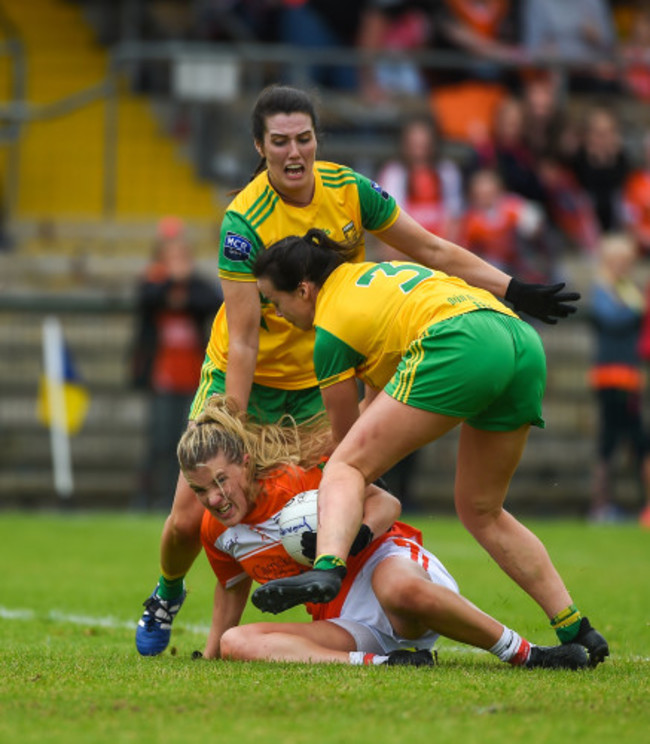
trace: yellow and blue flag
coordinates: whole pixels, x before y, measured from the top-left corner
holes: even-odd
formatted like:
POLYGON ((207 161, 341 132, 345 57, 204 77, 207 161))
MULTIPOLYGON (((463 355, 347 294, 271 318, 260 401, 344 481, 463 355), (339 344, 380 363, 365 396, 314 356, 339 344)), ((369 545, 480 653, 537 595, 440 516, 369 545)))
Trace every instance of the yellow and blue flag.
MULTIPOLYGON (((62 378, 63 396, 65 411, 65 429, 69 435, 76 435, 83 426, 89 408, 90 400, 89 392, 79 374, 67 344, 63 341, 60 347, 60 352, 62 356, 62 378)), ((45 372, 40 376, 38 398, 37 415, 40 422, 47 426, 51 426, 52 422, 49 395, 50 388, 45 372)))

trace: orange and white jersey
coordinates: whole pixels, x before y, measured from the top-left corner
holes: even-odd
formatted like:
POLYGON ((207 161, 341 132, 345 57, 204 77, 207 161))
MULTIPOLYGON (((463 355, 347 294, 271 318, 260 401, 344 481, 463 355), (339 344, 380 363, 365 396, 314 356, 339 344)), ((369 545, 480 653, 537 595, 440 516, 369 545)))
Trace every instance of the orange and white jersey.
POLYGON ((323 475, 319 466, 308 470, 289 466, 262 480, 262 488, 253 509, 241 523, 228 528, 206 510, 202 520, 201 536, 205 551, 215 574, 222 585, 229 588, 248 575, 260 584, 282 576, 295 575, 307 569, 292 559, 282 546, 278 519, 283 506, 296 494, 317 488, 323 475))
MULTIPOLYGON (((310 569, 292 559, 282 546, 278 519, 281 509, 293 496, 304 491, 318 488, 322 475, 321 468, 317 466, 308 470, 297 467, 287 467, 274 473, 262 481, 262 489, 250 514, 240 523, 232 527, 226 527, 206 510, 204 514, 201 529, 201 537, 205 552, 218 581, 226 588, 232 587, 247 576, 260 583, 283 577, 295 575, 310 569)), ((356 556, 351 556, 348 561, 348 572, 339 595, 331 603, 319 605, 306 605, 308 612, 316 619, 326 619, 339 616, 342 605, 358 573, 379 547, 392 538, 407 540, 415 546, 422 544, 422 538, 419 530, 398 522, 387 532, 356 556)))

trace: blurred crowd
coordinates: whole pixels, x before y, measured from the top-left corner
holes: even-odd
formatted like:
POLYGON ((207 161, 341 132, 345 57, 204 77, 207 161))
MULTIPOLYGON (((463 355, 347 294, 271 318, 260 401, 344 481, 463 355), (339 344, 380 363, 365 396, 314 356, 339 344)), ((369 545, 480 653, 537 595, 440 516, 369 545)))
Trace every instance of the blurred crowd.
MULTIPOLYGON (((638 286, 638 261, 650 257, 650 24, 650 0, 288 0, 153 0, 137 3, 85 0, 107 45, 123 40, 276 43, 307 50, 354 50, 366 52, 363 65, 324 64, 319 57, 300 67, 276 65, 272 81, 312 86, 350 96, 368 107, 408 99, 426 103, 412 116, 404 105, 399 145, 370 175, 427 229, 459 243, 522 280, 545 282, 561 279, 559 259, 569 251, 588 257, 596 275, 584 310, 592 324, 595 351, 590 381, 598 408, 599 427, 590 516, 596 522, 618 518, 613 477, 615 453, 624 442, 630 446, 646 526, 650 525, 650 439, 642 421, 643 363, 650 359, 650 314, 642 286, 638 286)), ((170 71, 151 61, 137 66, 134 84, 145 93, 169 94, 170 71)), ((417 462, 410 461, 390 472, 407 508, 415 507, 411 493, 417 462)), ((143 480, 148 503, 162 499, 150 485, 159 453, 152 448, 143 480)), ((379 259, 398 257, 386 246, 379 246, 379 259)))
MULTIPOLYGON (((213 42, 283 43, 294 48, 408 52, 369 61, 361 67, 340 65, 302 66, 300 81, 353 96, 371 105, 402 96, 426 102, 429 114, 404 121, 399 153, 372 176, 428 228, 462 244, 506 270, 531 281, 557 279, 557 256, 567 249, 592 255, 603 234, 624 231, 632 235, 642 256, 650 252, 650 117, 636 117, 631 124, 622 117, 616 101, 650 103, 650 0, 430 0, 153 0, 137 3, 84 0, 108 44, 127 37, 161 41, 179 39, 213 42), (420 65, 416 53, 430 51, 449 64, 420 65)), ((138 66, 135 83, 145 92, 163 92, 170 85, 169 72, 153 61, 138 66)), ((296 65, 274 70, 275 79, 295 84, 296 65)))

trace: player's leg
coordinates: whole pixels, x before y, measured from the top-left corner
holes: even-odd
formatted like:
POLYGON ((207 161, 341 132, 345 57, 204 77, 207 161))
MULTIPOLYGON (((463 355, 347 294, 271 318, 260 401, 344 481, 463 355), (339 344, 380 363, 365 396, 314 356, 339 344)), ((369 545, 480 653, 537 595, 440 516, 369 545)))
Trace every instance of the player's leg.
MULTIPOLYGON (((201 549, 200 530, 203 509, 181 473, 179 473, 172 507, 163 527, 160 546, 161 575, 154 590, 144 603, 145 609, 136 629, 136 647, 141 655, 156 655, 164 651, 169 643, 172 623, 186 596, 184 579, 201 549)), ((200 382, 189 412, 190 423, 200 413, 208 397, 212 394, 224 392, 225 377, 206 356, 201 372, 200 382)))
POLYGON ((508 488, 523 451, 529 430, 528 425, 511 432, 479 430, 465 423, 461 429, 457 461, 455 492, 456 510, 463 524, 508 575, 539 604, 549 618, 562 642, 582 641, 590 652, 592 663, 599 663, 609 652, 605 640, 594 631, 575 606, 543 543, 529 530, 502 507, 508 488))
POLYGON ((546 550, 539 539, 503 508, 510 482, 522 455, 529 431, 528 425, 511 432, 496 432, 482 431, 465 424, 461 428, 458 453, 455 492, 456 510, 463 524, 509 576, 540 604, 550 618, 570 603, 570 597, 559 575, 553 566, 546 550))
POLYGON ((577 644, 553 647, 535 647, 518 634, 478 608, 458 593, 454 583, 433 556, 422 548, 413 544, 409 550, 409 557, 394 555, 382 560, 373 572, 372 581, 373 590, 396 635, 413 640, 432 632, 463 643, 481 648, 492 653, 501 660, 516 666, 577 669, 587 666, 589 662, 585 650, 577 644))
POLYGON ((309 623, 255 623, 233 627, 223 634, 220 645, 222 658, 245 660, 287 661, 313 663, 332 662, 349 663, 349 653, 356 650, 356 644, 350 633, 335 624, 325 621, 317 621, 309 623))
POLYGON ((163 529, 160 550, 160 560, 163 577, 171 580, 185 577, 201 549, 200 532, 200 527, 204 509, 185 479, 182 473, 179 473, 172 509, 165 522, 163 529))
POLYGON ((136 647, 141 655, 156 655, 164 651, 169 643, 172 623, 183 603, 186 595, 184 579, 201 549, 200 534, 200 527, 204 509, 187 483, 181 473, 178 478, 175 496, 170 513, 165 522, 162 533, 160 548, 161 575, 153 592, 144 603, 145 609, 136 629, 136 647))
POLYGON ((393 555, 383 560, 374 570, 372 578, 373 589, 396 634, 405 638, 417 639, 429 630, 448 638, 484 649, 490 649, 502 634, 503 626, 488 615, 477 608, 452 588, 432 581, 429 575, 420 563, 409 558, 393 555))
POLYGON ((460 423, 460 419, 415 408, 398 401, 382 391, 359 419, 336 449, 326 466, 319 491, 319 520, 317 554, 329 554, 345 558, 360 526, 366 484, 372 482, 404 457, 425 444, 442 436, 460 423), (346 515, 344 519, 335 515, 346 515))
MULTIPOLYGON (((375 639, 371 639, 369 645, 370 651, 364 650, 352 633, 334 622, 316 621, 309 623, 255 623, 231 628, 223 634, 220 645, 222 658, 251 661, 255 660, 312 663, 338 663, 358 665, 372 665, 433 666, 433 658, 427 650, 415 651, 400 649, 384 653, 375 639)), ((369 631, 361 627, 362 635, 369 637, 369 631)), ((348 628, 354 627, 356 623, 347 623, 348 628)))

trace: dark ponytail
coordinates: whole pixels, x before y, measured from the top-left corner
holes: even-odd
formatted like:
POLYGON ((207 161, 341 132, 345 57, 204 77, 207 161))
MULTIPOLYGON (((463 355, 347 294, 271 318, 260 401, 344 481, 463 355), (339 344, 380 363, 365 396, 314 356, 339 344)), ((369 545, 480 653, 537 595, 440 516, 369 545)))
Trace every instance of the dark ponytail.
POLYGON ((253 273, 257 278, 264 277, 269 279, 278 291, 294 292, 302 281, 310 281, 320 287, 338 266, 357 257, 359 252, 359 243, 339 243, 330 238, 321 230, 312 227, 304 236, 289 236, 277 242, 259 254, 253 267, 253 273))

